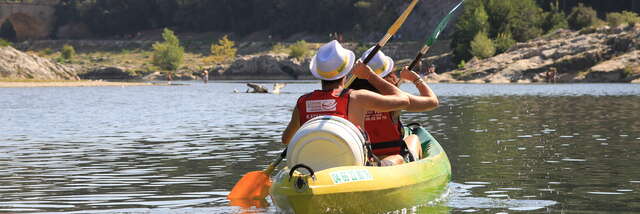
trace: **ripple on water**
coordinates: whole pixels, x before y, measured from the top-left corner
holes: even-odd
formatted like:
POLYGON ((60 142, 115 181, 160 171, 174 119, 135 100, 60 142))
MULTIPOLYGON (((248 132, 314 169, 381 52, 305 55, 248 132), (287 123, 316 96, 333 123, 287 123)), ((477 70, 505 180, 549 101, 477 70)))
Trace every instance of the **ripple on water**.
POLYGON ((565 158, 563 159, 562 160, 562 161, 573 162, 584 162, 587 160, 585 159, 581 159, 569 158, 565 158))
POLYGON ((601 195, 622 195, 626 193, 618 192, 586 192, 590 194, 601 195))
POLYGON ((543 207, 516 207, 512 208, 508 208, 509 210, 518 211, 531 211, 545 208, 543 207))
POLYGON ((465 184, 476 185, 488 185, 492 183, 488 182, 474 181, 470 181, 468 182, 464 182, 465 184))

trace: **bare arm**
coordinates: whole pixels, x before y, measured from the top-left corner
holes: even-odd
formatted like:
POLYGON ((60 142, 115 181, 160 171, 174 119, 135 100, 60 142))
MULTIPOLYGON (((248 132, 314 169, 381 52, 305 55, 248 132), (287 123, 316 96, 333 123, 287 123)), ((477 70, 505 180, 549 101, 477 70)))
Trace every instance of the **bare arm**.
POLYGON ((282 135, 282 143, 286 145, 288 145, 290 141, 293 136, 297 131, 300 128, 299 115, 298 111, 296 106, 293 111, 290 121, 288 125, 284 131, 282 135))
POLYGON ((403 91, 374 73, 372 69, 365 64, 358 60, 355 65, 353 72, 359 77, 357 78, 366 79, 374 87, 379 90, 381 94, 386 95, 399 95, 403 94, 403 91))
POLYGON ((418 74, 410 70, 405 66, 401 74, 401 78, 413 82, 420 93, 420 96, 413 95, 409 94, 410 105, 404 110, 412 112, 419 112, 432 110, 438 107, 439 103, 438 99, 436 95, 430 88, 421 78, 418 74))
POLYGON ((366 90, 359 90, 351 92, 351 98, 355 104, 366 110, 371 110, 379 112, 386 112, 403 110, 407 108, 410 104, 409 97, 403 92, 399 95, 383 95, 373 92, 366 90))
POLYGON ((357 61, 353 73, 359 78, 368 80, 368 81, 384 94, 380 94, 366 90, 359 90, 352 92, 352 98, 356 104, 366 110, 372 110, 382 112, 401 110, 407 107, 410 103, 408 95, 396 87, 377 75, 366 65, 359 61, 357 61))

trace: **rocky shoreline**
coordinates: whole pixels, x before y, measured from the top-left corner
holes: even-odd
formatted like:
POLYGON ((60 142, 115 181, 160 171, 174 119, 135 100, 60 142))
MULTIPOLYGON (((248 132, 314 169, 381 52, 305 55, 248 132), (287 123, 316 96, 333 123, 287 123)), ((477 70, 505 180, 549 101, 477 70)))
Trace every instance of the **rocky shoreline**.
POLYGON ((587 82, 638 82, 640 77, 640 25, 633 26, 622 26, 614 28, 604 27, 579 31, 559 30, 553 33, 525 43, 519 43, 504 53, 484 60, 473 59, 465 65, 463 69, 456 70, 449 72, 453 79, 466 82, 483 83, 524 83, 549 81, 550 76, 556 82, 574 83, 587 82))
MULTIPOLYGON (((532 83, 549 81, 550 74, 554 82, 570 83, 587 82, 640 82, 640 25, 613 28, 605 27, 580 31, 560 30, 525 43, 519 43, 502 54, 482 60, 472 59, 462 69, 457 69, 451 61, 451 53, 448 48, 447 40, 438 42, 425 62, 434 63, 438 67, 437 74, 432 74, 425 78, 429 82, 496 83, 532 83)), ((0 79, 69 80, 90 80, 143 81, 166 80, 166 73, 149 68, 150 50, 129 48, 147 46, 152 42, 136 41, 97 41, 98 46, 88 41, 79 41, 82 56, 70 62, 59 63, 55 61, 56 54, 43 54, 39 48, 60 46, 59 42, 71 42, 50 40, 18 44, 26 53, 10 47, 0 47, 0 79), (96 46, 104 50, 92 52, 90 47, 96 46)), ((173 80, 191 80, 200 78, 199 74, 205 69, 209 71, 210 80, 310 80, 315 79, 308 73, 309 56, 298 59, 289 57, 287 54, 271 52, 272 43, 262 42, 246 42, 238 45, 240 55, 232 63, 212 65, 205 62, 206 55, 201 53, 187 53, 184 65, 174 73, 173 80)), ((415 42, 389 43, 384 52, 396 60, 397 67, 408 65, 419 44, 415 42)), ((357 43, 345 43, 348 48, 355 50, 359 48, 357 43)), ((311 43, 314 47, 319 44, 311 43)))

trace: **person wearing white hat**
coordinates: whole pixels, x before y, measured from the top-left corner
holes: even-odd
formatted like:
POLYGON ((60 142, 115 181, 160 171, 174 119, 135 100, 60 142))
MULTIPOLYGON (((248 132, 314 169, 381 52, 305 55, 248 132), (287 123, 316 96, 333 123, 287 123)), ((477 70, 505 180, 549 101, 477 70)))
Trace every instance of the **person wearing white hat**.
MULTIPOLYGON (((395 165, 422 158, 422 150, 418 136, 416 135, 403 136, 403 127, 400 118, 400 111, 386 112, 372 111, 368 111, 365 117, 365 128, 372 146, 373 153, 381 158, 383 165, 395 165)), ((417 73, 411 71, 405 66, 401 74, 404 79, 415 83, 420 92, 420 97, 407 93, 410 99, 410 105, 405 110, 420 112, 421 111, 432 110, 438 106, 438 101, 436 96, 417 73)), ((401 81, 393 71, 394 61, 380 50, 368 64, 374 71, 378 75, 397 87, 401 81)), ((364 52, 360 59, 364 59, 370 53, 373 48, 364 52)), ((359 86, 363 88, 371 88, 366 86, 359 86)))
POLYGON ((321 80, 322 89, 304 95, 299 98, 294 109, 289 123, 282 136, 282 142, 287 145, 294 134, 302 124, 311 119, 318 116, 329 115, 338 116, 347 119, 358 127, 363 128, 364 124, 365 113, 369 110, 382 111, 380 112, 394 111, 406 108, 409 104, 409 99, 407 95, 396 87, 375 74, 374 71, 360 61, 355 62, 355 56, 353 52, 342 47, 337 41, 333 40, 319 48, 316 54, 311 60, 309 67, 312 75, 321 80), (385 92, 381 94, 366 90, 352 90, 344 88, 344 81, 345 77, 349 72, 353 72, 356 77, 367 80, 378 89, 385 92))

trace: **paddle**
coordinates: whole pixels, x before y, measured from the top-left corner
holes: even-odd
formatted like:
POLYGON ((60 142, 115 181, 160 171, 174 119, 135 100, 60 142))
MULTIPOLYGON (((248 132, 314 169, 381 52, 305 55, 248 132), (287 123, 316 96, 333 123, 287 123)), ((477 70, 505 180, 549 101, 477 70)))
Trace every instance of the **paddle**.
POLYGON ((463 0, 455 6, 440 22, 434 30, 430 37, 427 39, 424 45, 419 52, 408 68, 409 70, 413 70, 413 69, 421 59, 427 53, 431 46, 439 36, 440 34, 444 29, 447 25, 454 12, 463 4, 464 0, 463 0))
MULTIPOLYGON (((380 49, 385 46, 388 41, 399 29, 405 21, 412 11, 419 0, 413 0, 410 4, 400 16, 393 24, 388 30, 384 37, 380 40, 365 59, 362 63, 367 64, 380 49)), ((353 82, 356 78, 355 75, 351 75, 345 84, 345 88, 348 88, 353 82)))
POLYGON ((269 189, 271 185, 270 175, 275 169, 278 164, 283 160, 286 155, 286 148, 265 170, 261 171, 254 171, 246 173, 235 185, 232 189, 227 198, 231 200, 243 200, 264 199, 268 194, 269 189))

